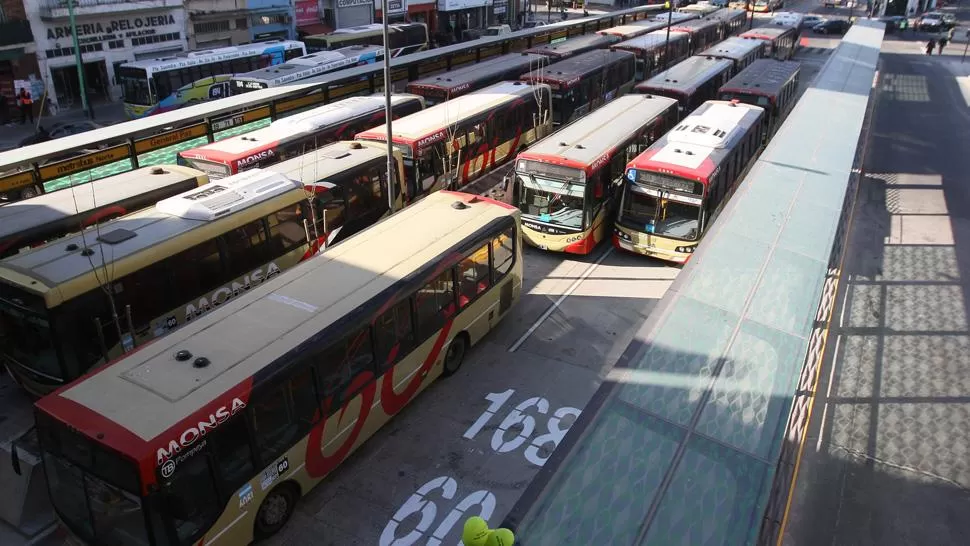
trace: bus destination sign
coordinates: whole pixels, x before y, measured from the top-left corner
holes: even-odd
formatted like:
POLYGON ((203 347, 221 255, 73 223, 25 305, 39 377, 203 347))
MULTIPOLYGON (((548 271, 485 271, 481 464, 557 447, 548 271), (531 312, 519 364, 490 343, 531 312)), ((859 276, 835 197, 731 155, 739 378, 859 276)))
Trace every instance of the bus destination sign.
POLYGON ((637 182, 641 184, 653 187, 695 195, 703 195, 703 184, 670 176, 639 170, 637 172, 637 182))

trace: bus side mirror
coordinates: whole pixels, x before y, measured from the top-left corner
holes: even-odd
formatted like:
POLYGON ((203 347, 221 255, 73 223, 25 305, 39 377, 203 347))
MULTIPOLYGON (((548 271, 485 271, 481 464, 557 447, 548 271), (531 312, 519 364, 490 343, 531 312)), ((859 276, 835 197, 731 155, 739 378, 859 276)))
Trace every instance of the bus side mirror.
POLYGON ((14 471, 18 476, 23 474, 22 473, 16 440, 11 445, 11 464, 14 471))

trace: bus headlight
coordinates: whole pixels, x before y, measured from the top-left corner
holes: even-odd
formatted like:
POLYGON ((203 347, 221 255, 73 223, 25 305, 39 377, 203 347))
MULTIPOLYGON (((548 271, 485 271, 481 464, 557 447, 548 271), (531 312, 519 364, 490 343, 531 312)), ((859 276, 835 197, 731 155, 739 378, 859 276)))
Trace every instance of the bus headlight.
POLYGON ((687 254, 693 253, 696 248, 696 245, 692 246, 679 246, 675 248, 675 251, 679 253, 689 253, 687 254))
POLYGON ((630 242, 631 238, 628 234, 617 228, 615 228, 614 233, 619 237, 625 240, 630 242))

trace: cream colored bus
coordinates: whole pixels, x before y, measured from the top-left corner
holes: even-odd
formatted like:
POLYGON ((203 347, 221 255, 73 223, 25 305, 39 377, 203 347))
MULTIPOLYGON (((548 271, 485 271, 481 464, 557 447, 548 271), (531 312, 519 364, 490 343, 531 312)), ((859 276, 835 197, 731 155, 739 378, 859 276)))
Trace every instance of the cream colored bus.
MULTIPOLYGON (((532 85, 521 82, 502 82, 458 97, 394 121, 392 125, 394 147, 403 153, 410 200, 440 189, 460 189, 472 181, 512 158, 519 152, 551 132, 552 123, 550 86, 544 84, 532 85)), ((386 124, 357 134, 356 140, 386 142, 386 124)))
MULTIPOLYGON (((321 249, 369 226, 389 212, 385 151, 379 146, 343 141, 268 168, 247 171, 158 202, 155 207, 124 216, 80 233, 0 261, 0 358, 13 377, 30 393, 42 395, 95 367, 192 321, 316 253, 321 249)), ((397 209, 402 205, 401 158, 393 184, 397 209)))
POLYGON ((307 493, 438 377, 457 372, 467 351, 506 316, 521 292, 523 268, 517 209, 486 198, 446 191, 435 193, 184 328, 109 365, 37 402, 36 424, 52 502, 61 523, 86 544, 123 544, 131 546, 242 545, 278 532, 289 519, 300 496, 307 493))

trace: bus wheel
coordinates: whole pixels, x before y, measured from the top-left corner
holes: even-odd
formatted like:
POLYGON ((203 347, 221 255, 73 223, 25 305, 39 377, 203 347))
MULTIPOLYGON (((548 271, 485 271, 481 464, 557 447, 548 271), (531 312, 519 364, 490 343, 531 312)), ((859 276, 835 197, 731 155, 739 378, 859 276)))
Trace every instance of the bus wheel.
POLYGON ((443 375, 446 377, 453 375, 461 368, 468 344, 467 334, 461 333, 452 340, 445 355, 443 375))
POLYGON ((275 534, 286 524, 293 512, 299 495, 296 486, 285 482, 273 489, 262 502, 256 516, 255 527, 255 534, 258 539, 266 538, 275 534))

